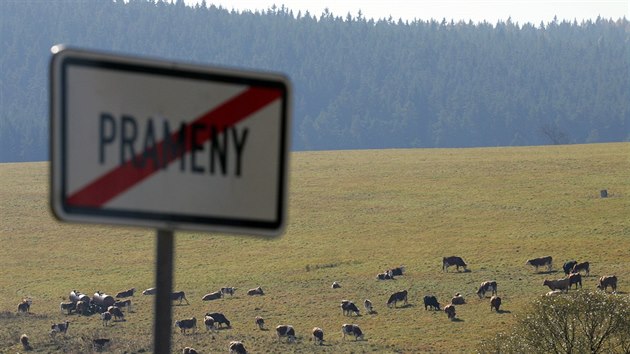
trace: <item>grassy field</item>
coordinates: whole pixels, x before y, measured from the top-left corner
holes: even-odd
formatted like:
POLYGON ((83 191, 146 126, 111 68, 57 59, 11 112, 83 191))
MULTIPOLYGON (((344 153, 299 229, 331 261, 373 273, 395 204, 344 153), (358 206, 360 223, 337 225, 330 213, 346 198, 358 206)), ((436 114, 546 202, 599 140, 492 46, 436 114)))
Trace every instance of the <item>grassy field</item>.
MULTIPOLYGON (((179 353, 184 346, 192 346, 203 353, 226 352, 230 340, 242 340, 251 353, 375 353, 474 352, 481 341, 509 328, 530 300, 547 292, 542 280, 562 277, 562 262, 572 259, 591 262, 591 276, 586 278, 583 287, 593 289, 600 274, 617 274, 620 294, 627 294, 630 280, 630 143, 506 148, 300 152, 291 154, 289 225, 284 236, 274 239, 186 232, 176 232, 174 290, 185 290, 191 305, 173 306, 173 318, 202 317, 208 311, 224 312, 234 327, 208 334, 202 325, 197 334, 183 335, 172 329, 173 353, 179 353), (458 321, 449 321, 443 312, 425 311, 421 297, 433 293, 444 305, 458 291, 469 303, 457 307, 458 321), (484 280, 497 280, 503 313, 490 312, 488 299, 478 300, 475 291, 484 280), (441 258, 459 254, 469 265, 470 272, 441 271, 441 258), (545 274, 524 265, 527 259, 549 255, 554 256, 554 272, 545 274), (342 340, 340 328, 343 323, 359 323, 365 334, 366 341, 342 340), (298 343, 278 342, 273 328, 281 323, 295 326, 298 343), (237 286, 236 296, 203 303, 200 297, 223 286, 237 286), (409 289, 409 306, 393 309, 384 306, 392 292, 409 289), (404 264, 407 274, 390 281, 376 281, 376 273, 404 264), (344 298, 361 305, 362 316, 349 318, 342 315, 339 305, 344 298), (309 338, 312 327, 324 328, 326 345, 316 347, 309 338), (361 304, 368 297, 375 305, 376 314, 364 314, 361 304), (253 321, 257 314, 265 318, 269 331, 258 330, 253 321), (247 297, 246 290, 259 286, 265 290, 266 296, 247 297), (608 189, 609 198, 600 198, 601 189, 608 189), (333 281, 341 283, 341 289, 330 289, 333 281)), ((28 333, 35 352, 88 352, 92 337, 112 338, 111 352, 139 353, 152 351, 153 297, 138 294, 132 300, 135 307, 125 320, 104 328, 98 316, 63 315, 58 306, 74 288, 90 295, 98 290, 111 294, 133 287, 141 290, 154 286, 156 230, 61 223, 52 218, 48 204, 48 163, 0 164, 0 263, 0 353, 20 352, 19 334, 28 333), (49 337, 50 324, 67 320, 72 322, 66 336, 49 337), (17 304, 25 296, 34 299, 30 314, 16 314, 17 304)))

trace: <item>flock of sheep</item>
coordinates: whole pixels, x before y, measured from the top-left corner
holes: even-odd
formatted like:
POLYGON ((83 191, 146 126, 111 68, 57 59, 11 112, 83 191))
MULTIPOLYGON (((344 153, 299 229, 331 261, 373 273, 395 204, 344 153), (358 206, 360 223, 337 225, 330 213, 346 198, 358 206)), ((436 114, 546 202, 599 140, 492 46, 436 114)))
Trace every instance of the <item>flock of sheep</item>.
MULTIPOLYGON (((68 314, 74 312, 80 315, 98 314, 106 328, 110 321, 125 321, 123 309, 131 310, 131 299, 125 299, 134 295, 135 287, 111 296, 98 291, 91 297, 74 290, 70 292, 69 301, 60 303, 60 310, 68 314)), ((568 261, 563 266, 565 277, 561 279, 545 280, 543 284, 552 290, 546 295, 555 295, 569 290, 573 284, 577 287, 582 285, 581 278, 582 270, 588 276, 590 269, 589 262, 568 261)), ((423 297, 425 309, 443 310, 449 319, 456 320, 455 305, 461 305, 466 303, 465 299, 458 293, 451 298, 451 302, 442 309, 436 297, 431 295, 423 297)), ((486 298, 486 293, 491 293, 490 309, 499 313, 502 299, 497 295, 497 281, 483 281, 476 292, 480 299, 486 298)), ((225 325, 230 329, 231 323, 223 313, 205 313, 204 324, 207 330, 217 329, 225 325)), ((356 340, 364 340, 364 333, 358 324, 344 323, 341 328, 343 339, 347 335, 354 336, 356 340)), ((296 341, 296 332, 292 325, 282 324, 276 327, 277 339, 286 338, 289 343, 296 341)), ((197 329, 197 319, 193 317, 175 321, 175 326, 183 334, 197 329)), ((228 295, 233 296, 237 288, 231 287, 224 287, 217 291, 204 295, 201 300, 208 301, 219 299, 228 295)), ((443 257, 443 271, 447 272, 450 266, 462 267, 467 272, 467 265, 460 256, 443 257)), ((599 278, 598 287, 605 292, 609 286, 616 293, 617 285, 617 277, 613 275, 605 275, 599 278)), ((535 267, 537 272, 539 267, 546 267, 549 272, 552 268, 552 256, 529 259, 526 264, 535 267)), ((387 307, 396 307, 398 302, 407 303, 407 289, 392 293, 387 302, 387 307)), ((405 268, 401 266, 376 275, 377 280, 389 280, 403 275, 405 268)), ((359 315, 360 310, 353 302, 343 299, 340 305, 344 316, 359 315)), ((51 325, 50 335, 54 337, 58 333, 66 333, 70 324, 69 320, 51 325)), ((248 353, 242 341, 231 341, 228 346, 230 353, 237 354, 248 353)), ((319 327, 314 327, 311 334, 315 343, 321 345, 324 341, 324 331, 319 327)), ((93 339, 93 347, 98 350, 102 349, 110 343, 110 339, 104 338, 93 339)), ((29 312, 32 300, 28 298, 18 304, 18 312, 29 312)), ((172 293, 171 300, 188 303, 184 291, 172 293)), ((20 338, 20 342, 25 350, 33 350, 25 333, 20 338)), ((368 314, 374 313, 373 304, 369 299, 364 299, 363 306, 368 314)), ((247 291, 247 296, 265 295, 261 286, 247 291)), ((262 317, 256 316, 254 320, 259 329, 264 329, 265 322, 262 317)), ((154 295, 156 291, 155 287, 142 291, 143 295, 154 295)), ((194 348, 186 347, 182 352, 186 354, 198 353, 194 348)), ((330 286, 336 290, 342 286, 336 281, 330 286)))

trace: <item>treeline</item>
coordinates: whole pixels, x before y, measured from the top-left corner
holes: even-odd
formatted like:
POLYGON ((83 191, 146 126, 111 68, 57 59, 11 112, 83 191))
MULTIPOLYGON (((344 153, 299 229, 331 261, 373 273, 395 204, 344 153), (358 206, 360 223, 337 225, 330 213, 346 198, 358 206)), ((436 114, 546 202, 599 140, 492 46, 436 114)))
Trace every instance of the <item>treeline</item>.
POLYGON ((2 70, 0 86, 0 162, 43 160, 48 159, 48 65, 51 45, 62 43, 78 47, 205 64, 278 71, 288 74, 294 86, 293 150, 411 147, 461 147, 585 143, 630 140, 630 24, 627 19, 602 19, 581 22, 515 23, 509 20, 492 24, 438 20, 410 22, 392 19, 366 19, 360 13, 341 16, 327 12, 321 14, 297 13, 281 6, 262 12, 235 12, 204 3, 191 8, 179 0, 175 2, 141 0, 93 1, 0 1, 0 66, 2 70))

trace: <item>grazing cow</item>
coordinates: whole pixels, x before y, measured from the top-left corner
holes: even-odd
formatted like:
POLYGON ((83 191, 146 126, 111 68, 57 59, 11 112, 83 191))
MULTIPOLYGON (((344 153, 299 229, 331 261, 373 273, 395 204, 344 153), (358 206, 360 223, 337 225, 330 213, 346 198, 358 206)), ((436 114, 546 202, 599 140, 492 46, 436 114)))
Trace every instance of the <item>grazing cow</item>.
POLYGON ((477 292, 477 296, 478 295, 480 299, 484 297, 485 297, 486 292, 491 291, 492 293, 490 294, 495 295, 497 295, 497 285, 496 281, 484 281, 486 282, 482 282, 477 292))
POLYGON ((173 301, 178 300, 180 306, 182 303, 182 301, 186 301, 186 304, 189 305, 189 303, 185 295, 185 292, 183 291, 178 291, 180 292, 175 292, 171 293, 171 300, 173 301))
POLYGON ((402 266, 391 269, 386 272, 387 273, 393 278, 395 276, 402 276, 405 270, 405 267, 401 265, 402 266))
POLYGON ((106 312, 101 313, 101 319, 103 323, 103 326, 108 326, 110 320, 112 320, 112 315, 111 313, 106 311, 106 312))
POLYGON ((223 293, 220 291, 215 291, 217 292, 209 293, 207 294, 202 297, 202 301, 209 301, 219 299, 223 296, 223 293))
POLYGON ((276 332, 279 340, 283 337, 287 337, 287 340, 289 343, 295 341, 296 337, 295 336, 295 331, 292 325, 278 325, 276 328, 276 332))
POLYGON ((23 299, 21 303, 17 305, 19 306, 18 307, 17 311, 19 312, 26 313, 30 312, 30 307, 32 303, 32 300, 30 299, 23 299))
POLYGON ((258 288, 250 289, 248 290, 247 295, 253 296, 256 295, 264 295, 263 289, 260 287, 256 287, 258 288))
POLYGON ((363 341, 364 335, 362 331, 358 325, 354 324, 343 324, 342 327, 342 339, 346 340, 345 339, 346 334, 355 336, 355 341, 362 339, 363 341))
POLYGON ((247 354, 245 347, 241 341, 231 341, 229 344, 229 346, 230 354, 247 354))
POLYGON ((552 271, 552 260, 553 262, 552 256, 545 256, 547 257, 542 257, 526 260, 526 265, 534 266, 536 271, 537 273, 538 271, 538 267, 545 266, 546 266, 548 271, 552 271))
POLYGON ((573 268, 578 262, 574 260, 570 260, 572 261, 565 262, 563 265, 563 270, 565 274, 565 275, 569 275, 572 272, 573 268))
POLYGON ((144 295, 155 295, 157 292, 157 290, 154 286, 153 288, 149 288, 144 290, 142 293, 144 295))
POLYGON ((22 344, 23 348, 25 351, 29 351, 33 349, 30 345, 28 336, 26 334, 22 334, 20 337, 20 343, 22 344))
POLYGON ((553 280, 549 280, 545 279, 543 285, 543 286, 547 286, 552 290, 563 290, 567 293, 570 285, 568 277, 563 279, 553 280))
POLYGON ((205 315, 207 316, 204 316, 204 324, 207 330, 209 331, 213 330, 215 325, 215 321, 213 317, 209 316, 205 315))
POLYGON ((388 272, 383 272, 385 273, 381 273, 377 274, 377 280, 394 280, 394 277, 388 272))
POLYGON ((391 307, 393 303, 394 308, 396 307, 396 303, 403 300, 404 304, 407 304, 407 298, 408 292, 407 290, 403 290, 392 294, 389 298, 387 302, 387 306, 391 308, 391 307))
POLYGON ((432 295, 427 295, 423 297, 425 309, 426 310, 430 307, 431 307, 435 310, 440 310, 440 305, 436 297, 432 295))
POLYGON ((616 293, 617 285, 617 279, 616 275, 605 275, 600 277, 598 283, 597 288, 606 291, 609 286, 611 287, 613 293, 616 293))
POLYGON ((364 308, 365 308, 367 313, 370 314, 374 313, 373 312, 373 306, 372 302, 368 299, 365 299, 364 302, 364 308))
POLYGON ((63 314, 64 311, 69 315, 74 311, 76 310, 76 303, 74 302, 61 302, 60 305, 60 309, 63 314))
POLYGON ((322 329, 318 327, 314 327, 312 331, 313 339, 315 344, 317 344, 322 345, 324 341, 324 334, 322 329))
POLYGON ((493 307, 498 313, 501 305, 501 298, 495 295, 491 297, 490 302, 490 310, 492 311, 493 307))
POLYGON ((452 297, 451 302, 451 304, 456 305, 461 305, 465 304, 465 300, 462 295, 459 294, 461 293, 457 293, 452 297))
POLYGON ((448 271, 448 267, 452 266, 456 266, 456 270, 459 271, 459 267, 463 267, 465 272, 466 270, 467 272, 467 265, 461 257, 455 256, 452 256, 448 257, 443 257, 443 271, 449 272, 448 271))
POLYGON ((341 288, 341 285, 336 281, 334 281, 331 286, 332 290, 333 289, 341 288))
POLYGON ((136 289, 134 288, 133 288, 117 293, 115 296, 115 298, 120 298, 133 297, 136 289))
POLYGON ((208 316, 213 318, 218 327, 222 327, 223 323, 224 325, 225 323, 228 328, 230 327, 230 321, 221 313, 216 312, 212 313, 206 313, 205 316, 208 316))
POLYGON ((183 354, 198 354, 197 350, 191 347, 184 347, 182 351, 183 354))
POLYGON ((347 316, 351 315, 352 312, 356 314, 358 317, 360 314, 360 312, 357 306, 352 302, 348 300, 342 300, 341 305, 342 313, 347 316))
POLYGON ((69 323, 70 322, 66 321, 62 323, 52 324, 51 327, 50 335, 53 336, 57 333, 66 333, 69 327, 69 323))
POLYGON ((195 317, 191 317, 193 318, 184 319, 175 321, 175 325, 179 328, 181 333, 186 334, 186 331, 190 329, 193 333, 194 333, 197 327, 197 321, 195 317))
POLYGON ((261 331, 262 330, 264 329, 264 319, 260 316, 256 316, 255 319, 255 323, 261 331))
POLYGON ((228 295, 233 296, 236 290, 236 288, 234 287, 222 287, 221 290, 220 290, 223 295, 228 295))
POLYGON ((571 288, 572 285, 575 284, 575 288, 577 289, 579 284, 580 289, 581 287, 582 289, 582 277, 580 273, 570 273, 568 277, 569 281, 569 287, 571 288))
POLYGON ((456 315, 455 306, 451 304, 448 305, 444 307, 444 311, 447 315, 448 319, 454 320, 456 315))
POLYGON ((580 273, 580 271, 584 270, 586 276, 589 276, 590 270, 590 266, 589 262, 583 262, 575 264, 571 272, 574 273, 580 273))
POLYGON ((115 321, 124 321, 124 314, 121 309, 115 306, 110 306, 107 308, 107 312, 108 312, 114 317, 115 321))
POLYGON ((120 301, 116 301, 113 306, 120 308, 121 310, 125 308, 127 308, 127 311, 130 312, 132 311, 132 304, 131 299, 126 299, 128 300, 120 301))

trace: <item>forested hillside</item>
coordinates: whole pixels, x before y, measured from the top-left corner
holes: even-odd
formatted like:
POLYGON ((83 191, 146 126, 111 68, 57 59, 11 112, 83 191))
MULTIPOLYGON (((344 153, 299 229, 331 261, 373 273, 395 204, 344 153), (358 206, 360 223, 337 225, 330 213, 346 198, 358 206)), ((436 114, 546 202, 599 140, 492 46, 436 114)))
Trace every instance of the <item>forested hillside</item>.
POLYGON ((601 19, 579 23, 552 21, 540 24, 451 22, 443 20, 404 22, 393 19, 367 19, 358 14, 320 14, 296 13, 283 7, 270 9, 263 13, 233 12, 204 3, 190 8, 180 0, 174 2, 139 0, 116 1, 0 1, 0 162, 43 160, 48 159, 48 64, 51 46, 60 42, 72 46, 197 63, 285 72, 291 79, 294 86, 293 150, 407 147, 458 147, 606 142, 630 140, 630 24, 627 19, 601 19))

